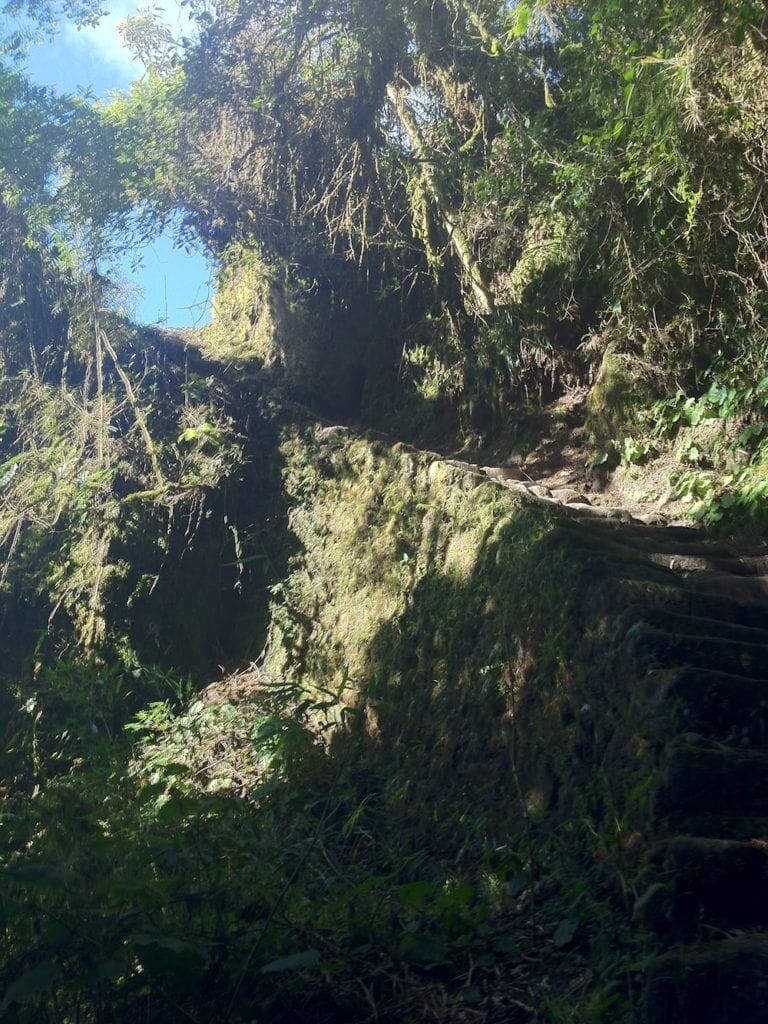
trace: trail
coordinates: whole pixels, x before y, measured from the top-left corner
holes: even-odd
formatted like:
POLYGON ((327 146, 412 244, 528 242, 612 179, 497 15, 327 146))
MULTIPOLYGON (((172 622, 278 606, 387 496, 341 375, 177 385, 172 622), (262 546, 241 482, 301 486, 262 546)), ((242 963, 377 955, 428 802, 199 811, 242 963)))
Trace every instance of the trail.
POLYGON ((657 932, 666 951, 649 966, 643 999, 645 1024, 724 1024, 768 1021, 768 644, 768 553, 764 546, 716 539, 691 526, 660 523, 656 514, 636 515, 620 507, 590 505, 585 495, 551 486, 552 480, 522 480, 520 471, 448 460, 461 471, 483 474, 496 484, 558 508, 575 549, 590 549, 596 567, 614 577, 632 612, 621 609, 625 669, 636 676, 638 686, 650 688, 665 738, 657 755, 661 770, 655 793, 653 835, 645 837, 651 871, 635 910, 636 921, 657 932))

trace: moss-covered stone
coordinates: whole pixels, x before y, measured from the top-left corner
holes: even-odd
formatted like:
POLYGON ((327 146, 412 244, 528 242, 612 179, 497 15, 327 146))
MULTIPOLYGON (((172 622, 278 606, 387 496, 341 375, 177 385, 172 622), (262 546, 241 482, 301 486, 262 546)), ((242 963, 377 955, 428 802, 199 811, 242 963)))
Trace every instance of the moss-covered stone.
POLYGON ((203 345, 218 359, 265 369, 273 380, 284 385, 292 397, 307 403, 324 415, 356 416, 363 404, 376 405, 385 380, 391 376, 397 334, 379 311, 375 314, 367 298, 358 294, 351 300, 329 282, 296 281, 286 267, 267 264, 256 250, 234 245, 225 255, 214 302, 212 323, 202 331, 203 345))
POLYGON ((642 395, 642 374, 638 374, 633 358, 609 349, 604 355, 597 378, 587 397, 586 430, 593 444, 599 448, 609 448, 614 442, 617 446, 625 436, 632 434, 637 410, 643 406, 642 397, 647 399, 647 395, 642 395))
POLYGON ((284 446, 286 485, 294 505, 289 519, 299 550, 274 602, 266 666, 272 676, 296 681, 316 691, 344 689, 355 714, 344 736, 354 735, 372 764, 382 759, 391 786, 382 797, 400 822, 406 845, 425 843, 477 859, 486 843, 521 836, 528 818, 546 833, 556 822, 583 819, 615 836, 617 814, 628 832, 648 827, 655 770, 648 734, 655 724, 647 709, 654 697, 650 690, 631 690, 621 637, 611 630, 622 601, 618 591, 610 596, 608 613, 598 593, 600 580, 637 572, 635 553, 617 546, 613 560, 595 560, 593 550, 573 548, 571 531, 557 512, 440 458, 326 429, 292 434, 284 446), (614 803, 609 807, 594 768, 600 762, 611 764, 614 803))

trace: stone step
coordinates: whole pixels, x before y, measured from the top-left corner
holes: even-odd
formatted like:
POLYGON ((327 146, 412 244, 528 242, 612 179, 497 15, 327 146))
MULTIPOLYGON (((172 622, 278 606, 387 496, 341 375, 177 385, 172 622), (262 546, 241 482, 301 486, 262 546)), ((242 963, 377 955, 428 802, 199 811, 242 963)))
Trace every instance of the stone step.
POLYGON ((644 582, 628 578, 620 583, 605 582, 602 586, 606 607, 619 607, 623 604, 630 602, 639 606, 669 609, 682 614, 719 620, 727 620, 735 624, 768 631, 768 608, 764 602, 739 601, 722 594, 698 592, 687 587, 686 582, 671 574, 664 582, 655 579, 644 582))
POLYGON ((592 579, 600 577, 625 581, 641 581, 654 582, 663 586, 675 586, 681 583, 674 573, 643 558, 633 558, 623 554, 609 551, 591 553, 573 546, 571 554, 580 553, 588 556, 585 563, 592 579))
POLYGON ((617 506, 605 506, 584 504, 577 502, 570 502, 562 506, 579 524, 586 525, 598 523, 607 523, 627 527, 632 526, 642 529, 648 528, 631 514, 627 509, 617 506))
POLYGON ((711 637, 671 633, 638 623, 627 633, 632 653, 638 663, 648 668, 684 666, 707 668, 731 674, 760 679, 768 675, 768 645, 711 637))
POLYGON ((680 560, 691 559, 690 569, 718 570, 718 561, 726 566, 725 571, 732 571, 738 575, 768 575, 768 548, 764 543, 749 542, 739 543, 712 537, 700 528, 676 525, 658 526, 648 525, 638 521, 626 522, 616 515, 601 516, 599 509, 575 508, 563 525, 585 534, 619 543, 627 547, 660 558, 677 556, 680 560))
POLYGON ((748 934, 699 945, 674 948, 656 959, 647 970, 643 1004, 643 1024, 768 1024, 768 935, 748 934))
POLYGON ((617 544, 605 544, 598 539, 563 530, 556 530, 545 540, 544 544, 565 549, 570 560, 579 557, 589 575, 588 586, 592 587, 599 579, 621 581, 645 581, 663 586, 681 587, 685 584, 674 572, 663 566, 654 564, 642 554, 617 544))
POLYGON ((651 561, 671 569, 688 577, 694 573, 714 572, 741 577, 765 576, 768 566, 768 558, 764 556, 737 556, 730 553, 716 554, 691 550, 689 545, 685 545, 685 550, 676 549, 672 544, 668 551, 648 550, 648 556, 651 561))
POLYGON ((656 852, 653 860, 658 866, 661 886, 653 900, 654 914, 646 916, 646 923, 663 933, 671 932, 678 937, 691 937, 698 932, 710 938, 712 927, 726 929, 768 927, 768 842, 759 840, 744 841, 695 836, 678 836, 663 844, 656 852))
MULTIPOLYGON (((664 778, 654 800, 655 817, 667 820, 680 830, 705 835, 719 835, 710 828, 720 828, 730 816, 768 818, 768 753, 758 750, 742 749, 707 740, 691 734, 669 743, 665 755, 664 778), (706 829, 688 827, 693 820, 700 824, 708 819, 713 823, 706 829)), ((753 832, 748 838, 761 836, 761 832, 753 832)))
MULTIPOLYGON (((664 831, 697 835, 715 838, 751 841, 755 839, 761 840, 768 837, 768 814, 761 815, 739 814, 732 809, 730 812, 712 813, 682 813, 670 814, 663 821, 664 831)), ((739 802, 735 798, 734 807, 739 802)))
POLYGON ((691 559, 690 569, 705 568, 718 569, 717 562, 726 563, 734 567, 734 571, 740 574, 768 574, 768 549, 762 544, 741 545, 711 537, 698 530, 691 530, 685 527, 653 527, 619 523, 617 528, 614 520, 594 520, 585 516, 586 521, 573 528, 606 540, 609 535, 613 540, 633 549, 661 557, 677 557, 683 560, 687 558, 691 559))
POLYGON ((691 614, 666 607, 641 607, 635 606, 629 608, 623 616, 624 620, 633 624, 640 622, 659 630, 689 636, 698 636, 737 642, 744 642, 768 645, 768 630, 732 622, 730 616, 719 617, 691 614))
POLYGON ((698 593, 730 598, 741 603, 768 603, 768 576, 762 575, 737 575, 732 573, 702 570, 690 573, 685 577, 686 586, 698 593))
POLYGON ((642 526, 639 533, 635 525, 618 522, 618 526, 605 526, 616 521, 589 518, 585 521, 577 519, 563 519, 557 533, 568 538, 569 547, 600 553, 618 554, 629 560, 642 559, 690 579, 699 590, 710 577, 716 581, 723 577, 754 579, 764 579, 764 583, 751 587, 760 600, 764 600, 768 591, 768 554, 762 549, 747 553, 715 540, 709 539, 694 531, 695 537, 683 538, 666 535, 675 529, 671 527, 660 530, 642 526))
POLYGON ((665 538, 664 543, 674 542, 713 543, 701 528, 675 525, 659 526, 648 525, 637 520, 630 522, 625 521, 629 513, 624 513, 624 521, 617 515, 601 515, 599 507, 571 509, 572 521, 584 528, 618 533, 622 534, 624 540, 628 541, 632 538, 648 538, 658 542, 661 537, 665 538))
POLYGON ((669 720, 673 726, 752 747, 768 744, 768 678, 757 679, 700 668, 685 667, 676 672, 666 684, 662 696, 663 704, 670 706, 669 720))

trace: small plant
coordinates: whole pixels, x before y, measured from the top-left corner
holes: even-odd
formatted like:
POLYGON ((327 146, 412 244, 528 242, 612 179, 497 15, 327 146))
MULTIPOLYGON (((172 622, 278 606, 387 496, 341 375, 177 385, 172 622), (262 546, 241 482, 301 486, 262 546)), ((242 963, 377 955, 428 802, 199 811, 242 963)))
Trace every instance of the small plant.
POLYGON ((640 465, 646 462, 656 451, 656 447, 652 440, 644 440, 631 437, 625 437, 621 447, 621 457, 623 462, 630 465, 640 465))

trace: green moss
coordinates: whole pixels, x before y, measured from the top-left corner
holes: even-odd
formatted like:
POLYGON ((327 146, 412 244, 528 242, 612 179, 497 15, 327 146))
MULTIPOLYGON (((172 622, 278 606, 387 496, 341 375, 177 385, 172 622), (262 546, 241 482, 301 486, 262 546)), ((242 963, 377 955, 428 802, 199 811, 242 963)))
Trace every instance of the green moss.
POLYGON ((263 370, 298 400, 327 415, 349 416, 357 413, 362 405, 380 400, 383 380, 392 377, 392 339, 389 331, 381 332, 386 319, 358 294, 344 298, 333 283, 299 278, 294 268, 277 263, 267 264, 258 251, 234 244, 225 254, 218 280, 212 323, 202 331, 202 344, 217 359, 237 362, 242 368, 263 370))
POLYGON ((257 360, 269 364, 277 355, 274 349, 276 328, 273 293, 275 287, 274 276, 256 252, 239 247, 229 249, 218 277, 216 294, 214 299, 212 323, 201 331, 204 343, 218 359, 257 360))
POLYGON ((320 433, 303 437, 294 435, 285 446, 288 488, 296 503, 290 519, 301 549, 274 605, 267 670, 316 689, 348 686, 348 700, 361 711, 356 735, 374 761, 384 756, 392 782, 386 800, 410 846, 429 841, 442 851, 463 849, 465 858, 480 857, 486 842, 519 830, 522 817, 538 806, 543 817, 551 813, 556 778, 567 779, 572 772, 569 734, 560 721, 562 701, 571 706, 584 699, 572 686, 567 657, 576 640, 579 558, 565 559, 557 542, 557 520, 542 506, 440 460, 399 447, 377 455, 376 445, 360 438, 340 444, 320 433), (525 735, 514 738, 523 791, 515 795, 510 776, 510 721, 523 715, 525 735))
MULTIPOLYGON (((647 833, 657 775, 649 741, 651 694, 632 679, 613 631, 622 590, 607 590, 605 599, 592 599, 603 577, 632 575, 631 555, 616 545, 615 558, 597 561, 589 545, 574 546, 573 530, 548 508, 433 456, 324 429, 290 434, 283 447, 298 552, 273 605, 267 670, 313 691, 342 690, 354 712, 335 736, 333 751, 381 781, 371 798, 389 834, 396 834, 402 855, 482 873, 489 849, 509 845, 532 871, 544 871, 551 894, 544 915, 583 917, 596 964, 608 963, 614 955, 607 934, 632 957, 645 939, 629 921, 626 895, 642 869, 642 845, 635 838, 647 833)), ((586 1012, 600 1020, 602 999, 593 988, 584 994, 586 1012)))
MULTIPOLYGON (((292 667, 291 648, 302 652, 292 670, 319 683, 338 682, 345 673, 363 685, 382 656, 381 635, 406 614, 415 594, 434 585, 435 621, 449 621, 466 611, 464 587, 471 592, 473 606, 488 605, 493 580, 481 581, 478 575, 492 557, 502 564, 500 525, 516 518, 527 537, 545 529, 543 515, 522 509, 519 498, 494 486, 468 478, 448 464, 399 449, 382 459, 368 441, 352 441, 341 454, 331 442, 293 440, 289 446, 289 488, 299 500, 291 521, 305 553, 287 582, 286 601, 277 614, 270 657, 272 670, 283 671, 292 667)), ((445 670, 450 673, 458 666, 448 663, 445 670)))
POLYGON ((598 376, 588 396, 586 426, 589 436, 595 445, 606 447, 613 443, 618 445, 624 436, 632 432, 636 412, 640 404, 638 394, 638 379, 629 357, 609 351, 604 356, 598 376))

